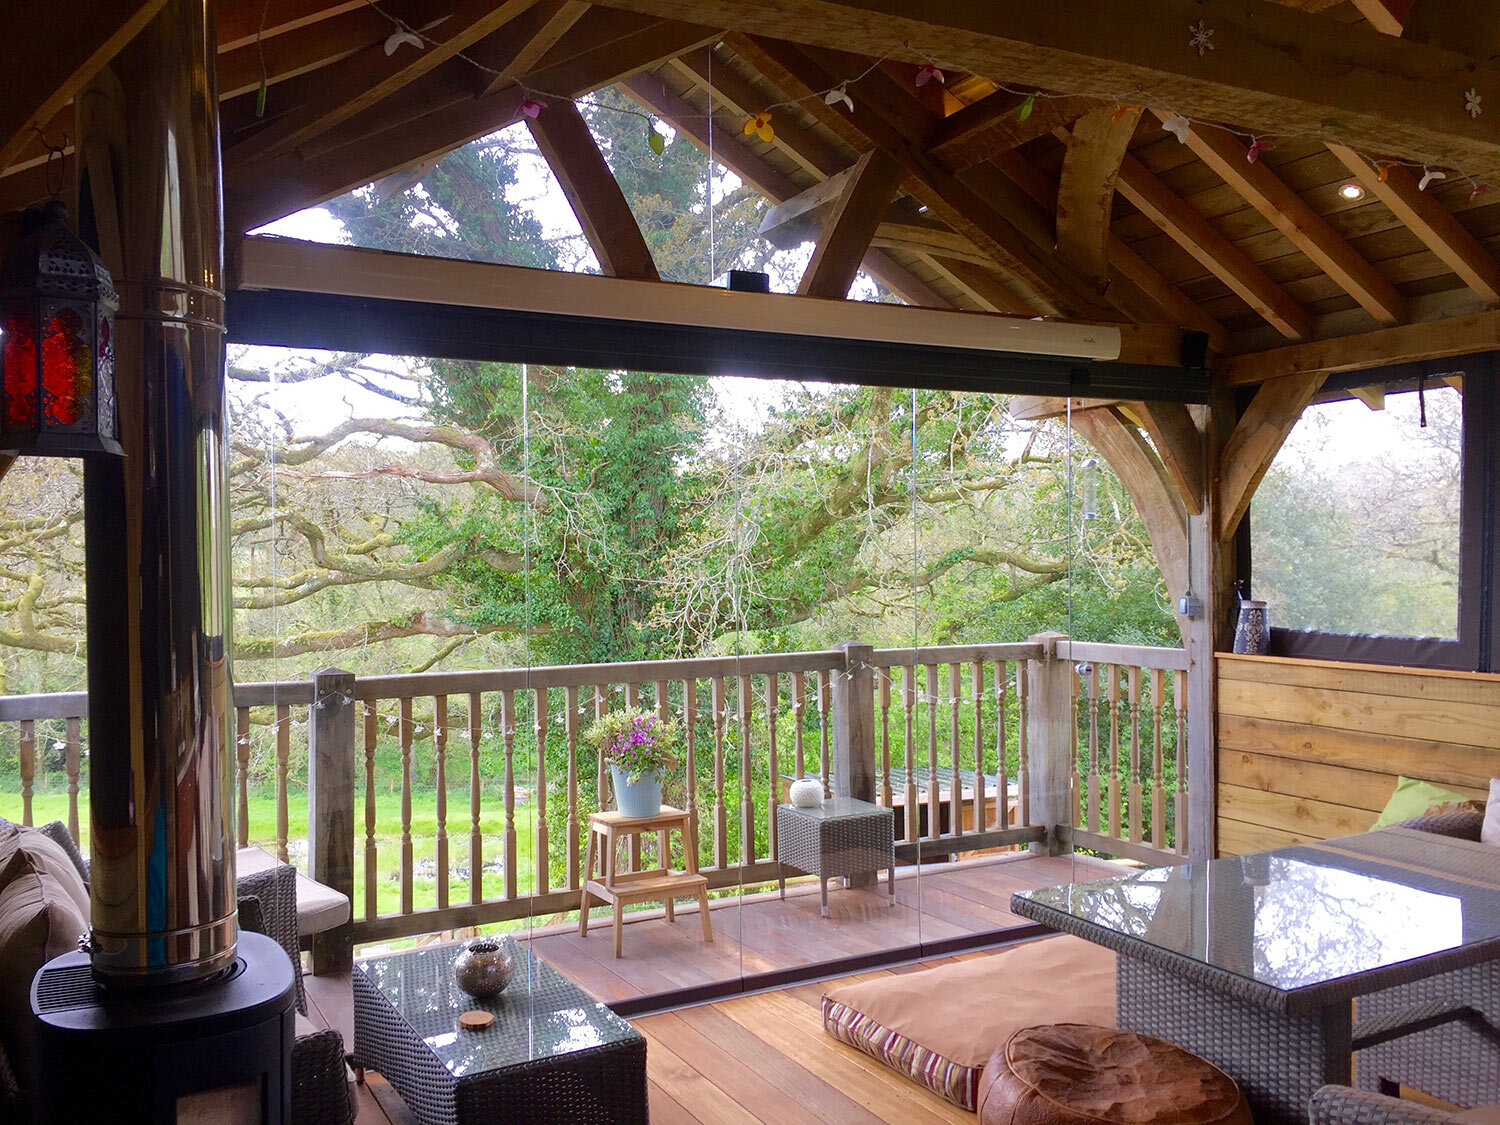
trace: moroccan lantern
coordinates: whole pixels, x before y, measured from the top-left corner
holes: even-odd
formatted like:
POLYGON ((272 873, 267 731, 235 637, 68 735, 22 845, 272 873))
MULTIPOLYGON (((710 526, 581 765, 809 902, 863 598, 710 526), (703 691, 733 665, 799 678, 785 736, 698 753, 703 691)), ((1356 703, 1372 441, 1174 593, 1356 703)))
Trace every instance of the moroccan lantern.
POLYGON ((120 455, 114 376, 114 314, 119 304, 112 280, 98 256, 66 226, 63 204, 55 200, 25 213, 22 236, 0 263, 0 453, 72 457, 103 453, 120 455))

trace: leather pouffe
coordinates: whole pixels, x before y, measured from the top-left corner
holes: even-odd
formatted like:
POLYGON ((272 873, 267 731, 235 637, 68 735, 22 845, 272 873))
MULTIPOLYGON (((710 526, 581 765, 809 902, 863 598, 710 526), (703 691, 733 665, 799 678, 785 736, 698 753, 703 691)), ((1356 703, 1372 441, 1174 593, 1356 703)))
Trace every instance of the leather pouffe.
POLYGON ((996 1049, 984 1071, 976 1107, 981 1125, 1253 1125, 1249 1108, 1235 1081, 1212 1064, 1166 1041, 1126 1031, 1083 1024, 1054 1024, 1022 1029, 996 1049))

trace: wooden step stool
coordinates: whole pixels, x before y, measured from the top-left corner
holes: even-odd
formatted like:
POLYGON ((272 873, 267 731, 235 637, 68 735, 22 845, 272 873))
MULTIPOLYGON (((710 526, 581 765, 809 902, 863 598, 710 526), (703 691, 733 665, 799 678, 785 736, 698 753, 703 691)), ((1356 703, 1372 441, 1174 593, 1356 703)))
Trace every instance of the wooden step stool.
POLYGON ((591 896, 613 906, 614 956, 622 956, 623 905, 641 901, 663 901, 667 922, 674 921, 674 897, 697 897, 704 942, 712 942, 713 936, 707 896, 707 879, 697 871, 697 841, 688 813, 663 805, 657 816, 646 818, 629 818, 616 811, 590 813, 580 911, 579 934, 586 937, 591 896), (615 869, 619 842, 655 831, 662 866, 650 870, 620 873, 615 869), (667 868, 669 835, 675 829, 682 834, 687 871, 677 873, 667 868), (595 855, 599 857, 599 879, 594 879, 595 855))

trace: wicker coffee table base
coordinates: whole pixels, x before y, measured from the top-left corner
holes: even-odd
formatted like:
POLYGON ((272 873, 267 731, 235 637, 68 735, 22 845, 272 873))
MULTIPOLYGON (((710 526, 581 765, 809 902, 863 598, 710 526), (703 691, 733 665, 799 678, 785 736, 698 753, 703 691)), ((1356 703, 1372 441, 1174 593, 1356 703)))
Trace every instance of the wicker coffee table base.
POLYGON ((422 1125, 493 1125, 498 1122, 524 1122, 528 1125, 574 1125, 585 1122, 601 1125, 644 1125, 649 1121, 645 1041, 643 1037, 457 1077, 447 1070, 360 971, 353 974, 354 1012, 353 1058, 358 1068, 378 1071, 398 1093, 422 1125))
POLYGON ((1120 953, 1118 960, 1117 1007, 1119 1027, 1163 1038, 1209 1060, 1236 1079, 1247 1098, 1257 1125, 1305 1125, 1311 1093, 1326 1084, 1349 1085, 1351 1077, 1351 1005, 1346 999, 1305 1015, 1277 1012, 1120 953))

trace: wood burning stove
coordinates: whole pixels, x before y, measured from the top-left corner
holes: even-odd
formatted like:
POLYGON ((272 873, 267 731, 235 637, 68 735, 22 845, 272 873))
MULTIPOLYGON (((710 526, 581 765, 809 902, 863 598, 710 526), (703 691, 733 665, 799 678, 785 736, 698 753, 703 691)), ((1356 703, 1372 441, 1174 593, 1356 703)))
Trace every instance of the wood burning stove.
POLYGON ((153 20, 76 99, 80 232, 93 241, 117 282, 116 360, 122 458, 86 461, 85 486, 91 746, 91 927, 84 951, 54 959, 39 972, 31 987, 40 1053, 37 1109, 44 1121, 282 1123, 288 1114, 296 979, 288 955, 270 939, 237 931, 231 737, 226 415, 223 342, 223 240, 215 49, 209 0, 168 0, 153 20))

